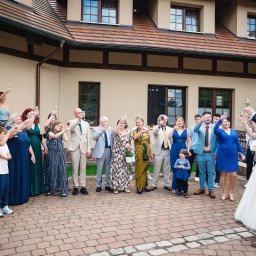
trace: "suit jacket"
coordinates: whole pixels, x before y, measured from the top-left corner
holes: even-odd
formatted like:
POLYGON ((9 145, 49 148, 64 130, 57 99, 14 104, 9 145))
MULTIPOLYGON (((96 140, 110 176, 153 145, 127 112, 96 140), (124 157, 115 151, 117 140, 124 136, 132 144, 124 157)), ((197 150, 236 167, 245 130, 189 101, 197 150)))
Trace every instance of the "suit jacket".
MULTIPOLYGON (((195 143, 195 147, 194 152, 199 155, 202 155, 204 150, 205 140, 205 125, 201 125, 204 123, 199 122, 201 123, 196 124, 194 128, 194 132, 198 133, 198 139, 196 145, 195 143)), ((210 138, 210 150, 211 154, 216 154, 217 146, 217 138, 214 132, 213 127, 214 129, 214 124, 210 124, 210 129, 211 133, 210 138)))
POLYGON ((74 119, 70 121, 70 125, 71 137, 68 149, 70 151, 74 151, 79 147, 82 154, 84 154, 87 152, 91 152, 91 142, 90 127, 89 123, 83 120, 81 120, 82 133, 78 124, 79 124, 79 120, 75 119, 74 119))
MULTIPOLYGON (((162 129, 160 129, 158 125, 157 125, 153 127, 152 135, 153 135, 152 149, 152 153, 155 155, 159 155, 161 151, 163 142, 164 140, 164 133, 162 129)), ((167 135, 171 132, 171 128, 167 126, 166 127, 166 135, 167 135)), ((172 139, 171 137, 168 141, 169 150, 170 148, 171 150, 172 139)))
MULTIPOLYGON (((96 141, 95 147, 93 148, 92 155, 95 158, 101 158, 103 155, 105 148, 105 143, 104 134, 100 126, 96 127, 92 130, 92 139, 96 141)), ((109 144, 111 147, 112 148, 114 140, 113 131, 114 130, 110 127, 109 126, 107 131, 109 135, 109 144)))
POLYGON ((256 124, 256 115, 255 113, 252 117, 252 119, 256 124))

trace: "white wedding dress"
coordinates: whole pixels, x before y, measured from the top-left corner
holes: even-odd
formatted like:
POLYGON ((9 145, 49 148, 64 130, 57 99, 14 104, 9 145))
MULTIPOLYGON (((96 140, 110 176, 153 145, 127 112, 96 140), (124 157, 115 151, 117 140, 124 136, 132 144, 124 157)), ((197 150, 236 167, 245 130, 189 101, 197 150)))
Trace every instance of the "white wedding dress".
POLYGON ((253 170, 241 200, 235 213, 235 219, 242 222, 247 228, 254 230, 256 230, 256 164, 253 168, 253 170))

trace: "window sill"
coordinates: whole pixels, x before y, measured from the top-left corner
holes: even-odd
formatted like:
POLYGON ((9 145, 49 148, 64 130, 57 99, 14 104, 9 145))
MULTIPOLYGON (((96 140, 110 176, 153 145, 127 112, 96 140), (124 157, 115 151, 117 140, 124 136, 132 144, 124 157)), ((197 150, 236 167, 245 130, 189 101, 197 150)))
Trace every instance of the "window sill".
POLYGON ((176 30, 170 29, 171 32, 183 33, 198 34, 203 34, 203 35, 207 33, 203 32, 197 32, 182 30, 176 30))
POLYGON ((80 23, 93 25, 97 25, 110 26, 120 26, 120 24, 112 24, 106 23, 96 22, 92 22, 80 21, 80 23))

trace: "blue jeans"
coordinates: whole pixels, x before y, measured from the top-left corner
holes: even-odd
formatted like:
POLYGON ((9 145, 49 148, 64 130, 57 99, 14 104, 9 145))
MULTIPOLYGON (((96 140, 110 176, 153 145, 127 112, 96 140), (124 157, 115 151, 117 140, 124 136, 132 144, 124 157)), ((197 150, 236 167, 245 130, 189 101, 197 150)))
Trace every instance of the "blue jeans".
POLYGON ((213 191, 214 189, 214 185, 215 167, 215 159, 214 159, 212 154, 210 153, 204 153, 201 155, 197 155, 197 159, 199 168, 200 186, 200 189, 205 190, 206 174, 208 178, 208 189, 209 191, 213 191))
POLYGON ((9 178, 9 174, 1 174, 0 177, 0 207, 2 208, 6 206, 7 204, 8 206, 9 200, 9 185, 10 187, 9 178))

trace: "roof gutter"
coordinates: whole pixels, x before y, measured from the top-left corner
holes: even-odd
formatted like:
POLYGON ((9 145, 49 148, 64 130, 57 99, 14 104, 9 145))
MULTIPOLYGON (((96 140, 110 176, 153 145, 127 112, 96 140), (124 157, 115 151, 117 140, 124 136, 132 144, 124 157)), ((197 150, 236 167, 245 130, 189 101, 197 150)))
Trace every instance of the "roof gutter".
POLYGON ((57 48, 51 53, 40 62, 36 65, 36 91, 35 89, 36 93, 36 107, 37 105, 40 110, 40 75, 41 69, 40 71, 41 66, 45 63, 57 52, 61 49, 62 49, 65 42, 66 41, 62 40, 61 39, 59 47, 57 48))

